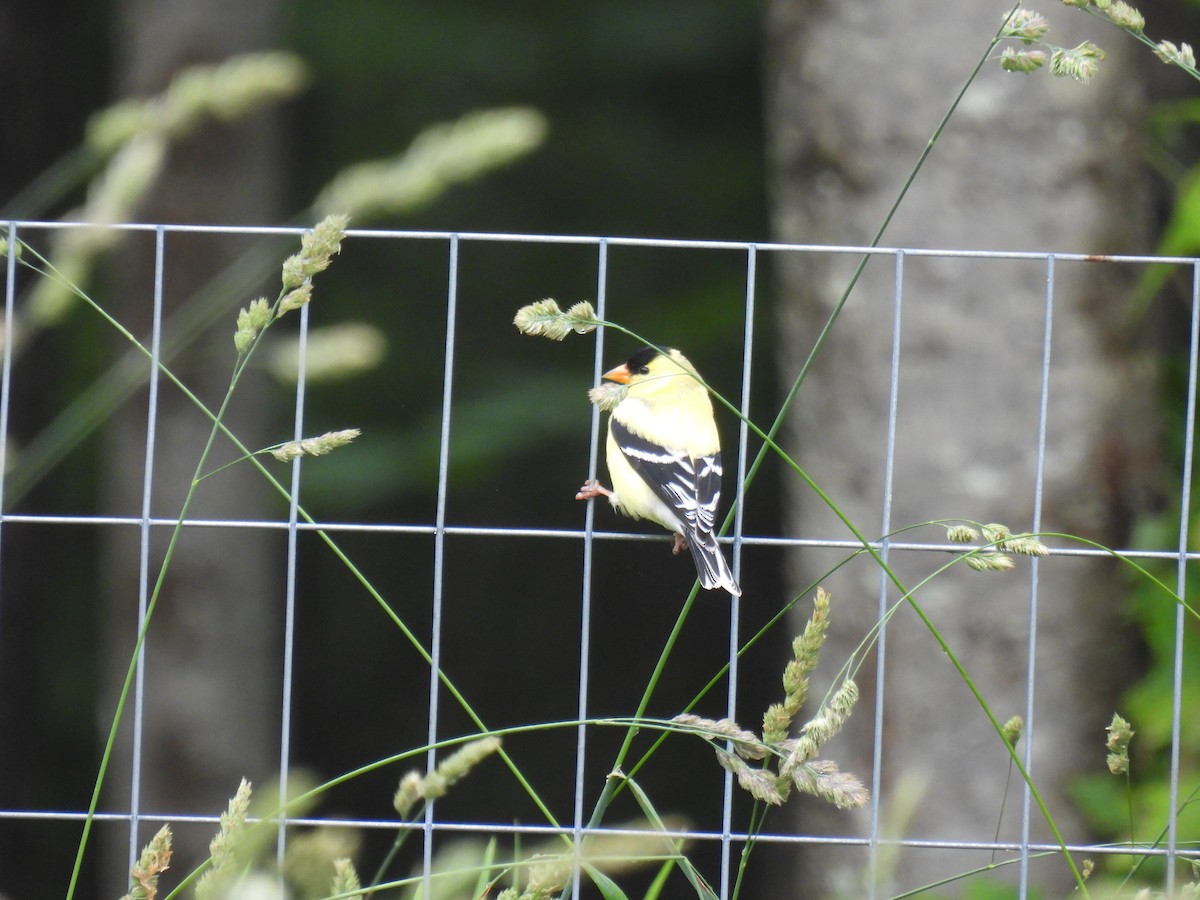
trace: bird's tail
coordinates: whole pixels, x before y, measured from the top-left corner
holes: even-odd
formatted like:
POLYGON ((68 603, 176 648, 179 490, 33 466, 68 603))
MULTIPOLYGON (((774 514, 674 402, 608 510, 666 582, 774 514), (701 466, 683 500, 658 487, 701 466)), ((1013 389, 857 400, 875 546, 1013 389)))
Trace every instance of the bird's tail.
POLYGON ((740 596, 741 591, 714 535, 710 533, 701 533, 693 531, 686 536, 702 586, 708 590, 720 588, 727 591, 733 596, 740 596))

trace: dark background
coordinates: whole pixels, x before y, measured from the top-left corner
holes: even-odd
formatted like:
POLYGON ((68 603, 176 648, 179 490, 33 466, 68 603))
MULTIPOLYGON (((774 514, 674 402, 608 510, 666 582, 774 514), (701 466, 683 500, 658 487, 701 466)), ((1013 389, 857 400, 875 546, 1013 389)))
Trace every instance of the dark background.
MULTIPOLYGON (((301 210, 341 166, 400 152, 423 127, 489 106, 531 105, 547 116, 551 132, 542 147, 518 163, 448 192, 429 207, 377 224, 395 228, 768 240, 761 116, 761 4, 753 2, 601 2, 592 4, 355 2, 336 6, 301 0, 288 4, 278 46, 298 52, 313 71, 310 89, 284 108, 283 210, 301 210)), ((571 497, 587 472, 593 339, 573 337, 560 345, 519 336, 509 323, 517 307, 549 295, 567 304, 596 297, 595 247, 463 243, 447 524, 579 528, 583 510, 571 497)), ((356 425, 365 435, 355 448, 305 470, 304 504, 319 520, 431 524, 435 506, 447 270, 445 242, 352 241, 318 285, 313 323, 364 320, 383 330, 390 349, 380 368, 353 381, 310 388, 306 433, 356 425)), ((94 780, 99 738, 112 712, 96 699, 99 541, 93 529, 7 530, 0 668, 9 773, 3 808, 84 809, 94 780)), ((582 551, 579 542, 451 536, 446 545, 444 668, 493 726, 574 718, 582 551)), ((428 670, 341 567, 311 536, 301 540, 292 757, 322 779, 425 741, 428 670)), ((114 98, 113 9, 109 3, 0 3, 0 40, 10 79, 2 142, 1 198, 12 217, 51 218, 82 200, 81 187, 50 209, 28 210, 7 201, 79 143, 87 116, 114 98)), ((715 387, 737 400, 742 366, 744 253, 612 248, 609 253, 609 315, 653 340, 682 347, 715 387)), ((688 563, 670 558, 667 538, 650 543, 596 545, 590 706, 594 715, 631 713, 692 580, 688 563)), ((26 440, 108 363, 105 328, 82 310, 40 340, 15 371, 27 389, 14 409, 13 432, 26 440)), ((434 543, 430 536, 346 535, 341 545, 426 641, 434 543)), ((78 838, 78 825, 31 826, 0 824, 0 888, 17 897, 58 891, 65 883, 78 838)), ((649 712, 670 717, 717 671, 727 652, 728 604, 723 595, 705 594, 649 712)), ((681 743, 639 775, 668 811, 689 814, 699 828, 719 828, 721 774, 703 745, 681 743)), ((21 502, 22 512, 100 512, 104 465, 93 437, 21 502)), ((570 821, 575 731, 558 730, 509 742, 561 820, 570 821)), ((537 823, 539 814, 495 762, 489 774, 440 805, 439 817, 537 823)), ((765 260, 759 272, 753 403, 760 422, 774 414, 770 271, 765 260)), ((398 768, 341 787, 317 813, 387 818, 398 768)), ((774 697, 783 655, 765 652, 746 663, 757 688, 743 708, 760 711, 774 697)), ((749 533, 778 533, 771 474, 763 473, 746 512, 749 533)), ((589 805, 610 766, 621 733, 597 730, 589 737, 589 805)), ((743 558, 747 595, 776 589, 779 557, 751 548, 743 558)), ((272 386, 280 440, 290 436, 291 392, 272 386)), ((443 694, 441 734, 473 730, 443 694)), ((361 869, 368 875, 391 835, 371 834, 361 869)), ((720 422, 732 472, 737 422, 726 414, 720 422)), ((613 364, 637 347, 620 335, 607 337, 613 364)), ((637 529, 598 507, 598 529, 637 529)), ((748 606, 741 628, 751 634, 768 613, 748 606)), ((715 878, 714 848, 702 848, 696 860, 715 878)), ((723 683, 701 711, 723 714, 723 683)), ((85 881, 79 896, 109 896, 114 890, 85 881)), ((93 289, 100 299, 111 272, 100 271, 93 289)), ((609 820, 636 814, 624 801, 609 820)))

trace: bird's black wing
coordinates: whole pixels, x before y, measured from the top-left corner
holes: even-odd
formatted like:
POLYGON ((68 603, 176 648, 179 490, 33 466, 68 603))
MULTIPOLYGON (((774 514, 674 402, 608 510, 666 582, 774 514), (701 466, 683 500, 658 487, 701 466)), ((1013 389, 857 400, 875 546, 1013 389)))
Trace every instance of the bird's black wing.
POLYGON ((611 423, 612 437, 632 467, 662 501, 674 511, 688 531, 701 533, 713 531, 716 507, 719 499, 721 475, 721 459, 719 451, 712 455, 695 458, 680 450, 668 449, 635 434, 615 418, 611 423))
POLYGON ((614 418, 610 424, 613 437, 626 459, 659 499, 675 512, 683 526, 683 535, 687 540, 704 588, 723 587, 736 595, 739 591, 715 537, 715 516, 719 499, 722 469, 720 452, 695 458, 683 451, 665 448, 635 434, 614 418))

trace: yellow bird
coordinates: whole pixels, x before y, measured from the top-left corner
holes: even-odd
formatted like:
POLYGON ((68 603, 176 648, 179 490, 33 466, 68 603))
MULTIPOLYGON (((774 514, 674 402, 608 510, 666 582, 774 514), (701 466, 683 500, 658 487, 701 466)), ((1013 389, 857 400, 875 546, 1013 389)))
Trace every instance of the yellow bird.
POLYGON ((678 350, 649 347, 639 351, 622 364, 605 373, 603 379, 627 385, 627 393, 610 414, 606 447, 606 461, 613 487, 610 492, 597 481, 586 482, 575 497, 581 501, 605 495, 616 510, 631 518, 650 520, 675 533, 674 553, 690 548, 702 586, 707 589, 721 588, 738 597, 741 592, 715 538, 714 527, 722 473, 719 437, 708 392, 695 375, 695 369, 678 350))

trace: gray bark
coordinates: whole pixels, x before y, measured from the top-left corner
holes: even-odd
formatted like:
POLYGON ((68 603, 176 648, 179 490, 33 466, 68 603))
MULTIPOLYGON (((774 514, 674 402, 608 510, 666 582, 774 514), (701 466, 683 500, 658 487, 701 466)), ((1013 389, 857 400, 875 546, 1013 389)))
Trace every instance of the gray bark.
MULTIPOLYGON (((769 5, 768 113, 775 237, 786 242, 863 245, 869 241, 938 122, 1002 19, 1004 5, 837 3, 774 0, 769 5)), ((1147 202, 1138 167, 1138 116, 1143 100, 1128 38, 1079 12, 1050 8, 1051 38, 1068 47, 1092 38, 1109 54, 1093 84, 984 69, 946 130, 884 239, 883 246, 1075 252, 1144 252, 1149 244, 1147 202)), ((1032 527, 1046 281, 1046 263, 908 258, 905 265, 892 528, 949 516, 1001 522, 1020 532, 1032 527)), ((1135 272, 1108 264, 1059 263, 1056 284, 1042 527, 1120 545, 1157 463, 1152 404, 1156 374, 1145 336, 1121 330, 1126 293, 1135 272)), ((887 629, 880 795, 884 838, 975 841, 994 840, 1006 785, 1010 787, 1000 839, 1019 839, 1020 781, 1008 782, 1008 757, 981 711, 915 614, 902 607, 887 629)), ((1103 771, 1103 730, 1128 670, 1117 625, 1123 591, 1110 562, 1052 558, 1039 564, 1032 771, 1068 841, 1088 839, 1087 829, 1066 795, 1071 778, 1103 771)), ((798 398, 786 438, 801 463, 871 539, 881 533, 895 259, 889 256, 871 262, 798 398)), ((1030 563, 1002 576, 956 569, 916 595, 1001 720, 1025 712, 1030 614, 1030 563)), ((798 867, 808 896, 862 896, 871 878, 887 890, 913 887, 988 862, 991 854, 900 848, 870 873, 867 850, 818 848, 803 854, 798 867)), ((790 385, 858 258, 792 254, 780 258, 781 379, 790 385)), ((829 578, 835 626, 821 666, 831 677, 878 617, 879 571, 866 561, 829 578)), ((864 693, 848 732, 829 750, 842 767, 871 779, 876 667, 873 656, 856 678, 864 693)), ((787 499, 790 534, 842 540, 851 537, 812 493, 797 483, 787 499)), ((800 828, 824 835, 868 834, 868 816, 823 809, 803 802, 800 828)), ((892 563, 910 586, 947 560, 945 554, 892 552, 892 563)), ((791 561, 797 589, 832 565, 841 554, 802 550, 791 561)), ((1031 880, 1055 893, 1068 884, 1069 870, 1059 860, 1036 864, 1031 880)), ((1035 809, 1033 840, 1050 838, 1035 809)), ((926 529, 915 537, 943 542, 944 532, 926 529)))
MULTIPOLYGON (((140 812, 214 815, 222 811, 244 775, 260 786, 278 771, 282 569, 276 564, 281 539, 258 530, 187 529, 175 554, 147 642, 140 812)), ((138 216, 151 222, 277 223, 280 150, 276 125, 269 114, 243 124, 204 127, 172 148, 167 172, 138 216)), ((121 5, 117 47, 120 93, 141 96, 161 91, 178 69, 270 46, 276 38, 277 0, 154 3, 132 0, 121 5)), ((107 630, 100 728, 104 733, 136 637, 138 538, 134 530, 105 529, 107 630)), ((159 395, 152 515, 176 517, 211 424, 176 390, 164 382, 159 395)), ((107 432, 108 507, 132 515, 141 510, 147 398, 143 392, 124 407, 107 432)), ((168 313, 246 249, 245 238, 172 236, 167 239, 165 305, 168 313)), ((213 334, 199 337, 190 352, 171 366, 214 410, 224 392, 235 357, 231 339, 237 307, 253 297, 228 297, 229 311, 213 334)), ((204 481, 189 516, 261 520, 275 511, 256 473, 243 464, 204 481)), ((122 255, 121 314, 139 335, 149 335, 154 254, 145 240, 122 255)), ((271 443, 266 393, 252 378, 245 381, 227 424, 252 448, 271 443)), ((128 707, 105 803, 112 809, 129 809, 133 708, 128 707)), ((187 872, 205 856, 213 829, 176 829, 174 872, 187 872)), ((128 831, 107 831, 106 882, 112 895, 128 876, 128 831)), ((157 574, 169 534, 157 530, 150 559, 151 584, 157 574)), ((228 443, 220 440, 213 467, 230 458, 228 443)), ((159 826, 142 824, 136 843, 144 843, 159 826)))

